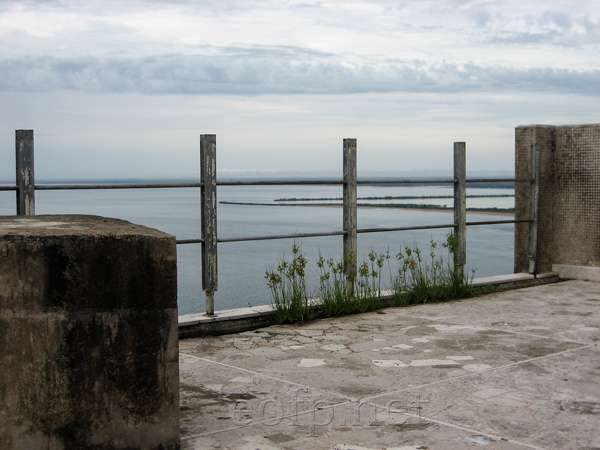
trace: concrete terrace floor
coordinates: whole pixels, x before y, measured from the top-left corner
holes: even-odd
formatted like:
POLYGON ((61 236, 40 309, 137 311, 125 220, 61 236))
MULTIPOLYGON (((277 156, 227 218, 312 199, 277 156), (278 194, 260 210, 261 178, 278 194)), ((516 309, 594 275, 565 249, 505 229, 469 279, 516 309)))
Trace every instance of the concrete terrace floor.
POLYGON ((361 315, 321 320, 303 325, 276 326, 229 336, 180 340, 180 356, 182 449, 278 450, 283 449, 393 449, 398 450, 433 449, 600 449, 600 282, 568 281, 488 295, 462 301, 391 309, 361 315))

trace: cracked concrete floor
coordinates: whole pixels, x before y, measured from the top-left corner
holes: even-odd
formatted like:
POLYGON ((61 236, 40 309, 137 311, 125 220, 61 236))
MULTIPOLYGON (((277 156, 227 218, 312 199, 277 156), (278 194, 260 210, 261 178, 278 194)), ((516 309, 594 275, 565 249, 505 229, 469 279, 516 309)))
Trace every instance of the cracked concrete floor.
POLYGON ((290 450, 303 449, 359 450, 474 449, 600 449, 600 283, 569 281, 560 283, 499 293, 454 302, 388 309, 361 315, 321 320, 302 325, 275 326, 234 335, 180 341, 181 421, 182 449, 290 450))

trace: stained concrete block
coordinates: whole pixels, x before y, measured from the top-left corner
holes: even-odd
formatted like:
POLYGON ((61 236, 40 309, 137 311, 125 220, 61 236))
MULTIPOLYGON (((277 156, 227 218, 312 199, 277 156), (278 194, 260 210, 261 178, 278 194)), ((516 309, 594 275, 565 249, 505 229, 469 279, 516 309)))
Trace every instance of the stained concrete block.
POLYGON ((176 246, 174 236, 119 220, 90 216, 35 216, 31 217, 0 217, 0 448, 25 450, 102 449, 179 449, 179 404, 176 267, 176 246))

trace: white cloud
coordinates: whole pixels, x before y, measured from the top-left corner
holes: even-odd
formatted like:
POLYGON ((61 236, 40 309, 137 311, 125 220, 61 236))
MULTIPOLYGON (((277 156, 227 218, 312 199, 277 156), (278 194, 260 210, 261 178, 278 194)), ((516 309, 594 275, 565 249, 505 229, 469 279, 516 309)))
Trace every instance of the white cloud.
MULTIPOLYGON (((600 89, 600 1, 505 1, 483 0, 439 1, 348 1, 308 0, 140 1, 15 1, 0 1, 0 141, 3 159, 11 159, 15 128, 34 128, 47 158, 44 166, 63 173, 127 173, 139 164, 126 158, 139 156, 136 145, 152 156, 169 150, 184 159, 195 150, 199 132, 216 132, 227 150, 220 155, 220 168, 229 170, 311 168, 311 158, 320 158, 326 168, 337 169, 340 155, 327 156, 326 149, 337 148, 342 137, 358 137, 363 167, 376 170, 376 164, 413 168, 425 164, 447 167, 450 161, 444 150, 455 140, 467 140, 473 169, 488 165, 509 170, 513 164, 513 128, 524 123, 600 122, 597 106, 600 89), (50 154, 64 162, 55 165, 50 154), (112 154, 120 163, 109 163, 112 154)), ((176 172, 178 165, 167 159, 146 172, 176 172)), ((12 163, 1 160, 0 168, 12 163)))

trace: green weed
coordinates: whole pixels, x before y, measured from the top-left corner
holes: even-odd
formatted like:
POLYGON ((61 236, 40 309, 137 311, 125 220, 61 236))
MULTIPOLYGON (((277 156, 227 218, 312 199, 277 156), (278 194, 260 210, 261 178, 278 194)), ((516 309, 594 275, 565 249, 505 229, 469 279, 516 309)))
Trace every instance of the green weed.
POLYGON ((288 261, 282 258, 276 268, 272 267, 267 269, 265 277, 272 294, 272 300, 279 322, 284 323, 304 322, 313 319, 315 315, 331 317, 377 310, 382 307, 382 274, 386 264, 391 274, 394 306, 401 306, 466 297, 474 295, 472 283, 473 276, 468 277, 464 267, 453 264, 457 250, 457 243, 453 234, 448 234, 445 241, 440 246, 432 239, 429 253, 425 254, 416 246, 404 246, 396 256, 398 267, 395 273, 391 269, 391 256, 389 251, 378 253, 372 250, 364 261, 357 267, 356 275, 347 276, 345 267, 357 265, 355 255, 349 255, 345 261, 338 261, 320 255, 316 263, 319 275, 319 282, 313 293, 309 288, 306 269, 308 261, 303 255, 299 246, 294 242, 292 249, 292 259, 288 261))
POLYGON ((272 294, 273 303, 279 321, 293 323, 311 320, 314 313, 310 303, 311 296, 307 287, 306 270, 307 260, 302 254, 298 245, 294 243, 292 249, 292 261, 281 260, 276 269, 272 267, 266 271, 265 277, 272 294))
POLYGON ((429 254, 425 257, 419 248, 405 246, 403 251, 399 252, 396 256, 399 266, 397 275, 393 278, 393 285, 395 304, 400 306, 472 296, 474 292, 472 284, 473 275, 469 278, 464 267, 453 263, 458 247, 454 234, 448 234, 441 247, 446 251, 438 251, 438 244, 432 240, 429 254), (443 257, 446 252, 447 258, 443 257))

